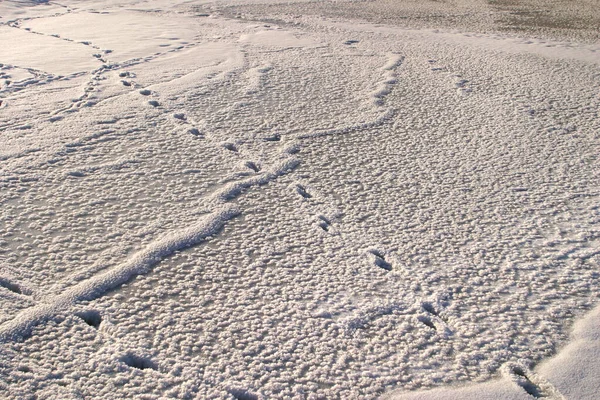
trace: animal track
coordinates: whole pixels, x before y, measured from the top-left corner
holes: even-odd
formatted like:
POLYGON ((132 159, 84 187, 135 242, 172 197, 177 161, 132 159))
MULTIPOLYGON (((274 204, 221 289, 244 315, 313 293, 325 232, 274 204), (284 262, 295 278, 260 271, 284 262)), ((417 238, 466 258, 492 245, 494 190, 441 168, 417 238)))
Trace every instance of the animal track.
POLYGON ((421 309, 429 315, 421 315, 417 317, 419 321, 430 328, 435 330, 448 337, 453 335, 453 331, 447 324, 445 318, 441 317, 439 312, 436 308, 431 302, 426 301, 421 303, 421 309))
POLYGON ((25 365, 21 365, 17 367, 17 370, 24 373, 31 373, 33 372, 31 368, 25 365))
POLYGON ((564 398, 550 383, 527 368, 520 364, 511 362, 504 366, 504 371, 511 379, 514 382, 523 389, 526 393, 535 398, 547 398, 557 400, 564 400, 564 398))
POLYGON ((327 232, 330 230, 331 225, 331 221, 324 216, 320 215, 321 216, 318 216, 319 221, 318 223, 320 228, 327 232))
POLYGON ((188 133, 193 135, 196 136, 202 136, 201 131, 196 128, 190 128, 188 131, 188 133))
POLYGON ((120 361, 133 368, 142 370, 149 369, 158 370, 158 365, 150 359, 146 357, 139 356, 132 353, 128 353, 120 358, 120 361))
POLYGON ((251 161, 246 161, 244 165, 248 168, 253 170, 255 172, 259 172, 261 169, 257 164, 251 161))
POLYGON ((281 135, 279 134, 275 134, 264 138, 263 140, 269 142, 273 142, 280 141, 281 139, 281 135))
POLYGON ((368 254, 370 254, 374 264, 378 267, 383 269, 387 271, 391 271, 393 268, 392 269, 392 264, 386 261, 385 259, 384 252, 380 251, 376 249, 372 249, 367 251, 368 254))
POLYGON ((461 75, 456 75, 455 78, 455 86, 457 90, 458 94, 465 95, 469 94, 472 90, 468 85, 469 81, 465 79, 463 79, 461 75))
POLYGON ((258 400, 258 396, 245 389, 235 388, 228 390, 229 394, 230 394, 237 400, 258 400))
POLYGON ((2 287, 14 293, 19 294, 29 294, 24 292, 28 292, 27 290, 23 290, 20 285, 16 284, 12 282, 6 278, 1 278, 0 276, 0 287, 2 287))
POLYGON ((296 187, 296 192, 301 196, 306 199, 312 198, 312 194, 308 193, 305 187, 299 184, 297 184, 296 187))
POLYGON ((437 331, 437 329, 435 325, 432 321, 431 318, 424 316, 418 316, 417 319, 422 323, 432 329, 437 331))
POLYGON ((232 143, 228 142, 224 142, 223 144, 222 142, 222 147, 230 151, 234 152, 238 152, 238 150, 236 146, 232 143))
POLYGON ((75 315, 80 318, 87 324, 97 329, 98 329, 102 321, 102 319, 101 315, 98 311, 92 310, 87 310, 89 311, 85 311, 77 313, 75 315))
POLYGON ((424 302, 423 304, 422 302, 422 308, 427 312, 435 316, 439 316, 439 314, 434 308, 432 304, 428 302, 424 302))

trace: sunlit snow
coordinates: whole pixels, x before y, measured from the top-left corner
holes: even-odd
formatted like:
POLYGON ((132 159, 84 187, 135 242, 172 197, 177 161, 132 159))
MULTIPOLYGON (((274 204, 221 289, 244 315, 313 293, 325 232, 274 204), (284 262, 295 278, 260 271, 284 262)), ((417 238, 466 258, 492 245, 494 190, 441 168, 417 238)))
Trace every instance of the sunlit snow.
POLYGON ((0 399, 371 399, 593 399, 600 392, 598 314, 600 243, 600 47, 577 22, 514 32, 500 29, 510 7, 477 0, 459 1, 454 10, 445 2, 275 1, 66 0, 62 1, 0 1, 0 399))

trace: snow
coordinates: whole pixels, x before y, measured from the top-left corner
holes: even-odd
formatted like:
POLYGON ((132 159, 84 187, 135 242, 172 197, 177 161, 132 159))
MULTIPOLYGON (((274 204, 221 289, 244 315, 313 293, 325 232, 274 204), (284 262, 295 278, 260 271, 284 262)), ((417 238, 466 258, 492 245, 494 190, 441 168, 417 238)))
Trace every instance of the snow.
POLYGON ((539 372, 544 376, 567 398, 577 398, 581 399, 594 398, 600 391, 600 386, 598 358, 600 354, 600 308, 597 307, 584 318, 575 323, 572 337, 570 343, 561 350, 557 356, 540 365, 539 372))
POLYGON ((50 36, 34 35, 23 30, 0 26, 0 41, 4 44, 0 49, 0 55, 4 63, 18 67, 43 71, 56 75, 68 75, 92 69, 97 65, 92 57, 93 51, 82 45, 66 42, 50 36))
POLYGON ((255 32, 250 34, 242 34, 239 40, 243 43, 248 43, 257 46, 271 48, 298 48, 317 47, 319 43, 309 38, 302 38, 295 35, 290 32, 282 31, 274 29, 260 29, 255 32))
MULTIPOLYGON (((560 350, 556 356, 542 363, 539 367, 537 373, 528 372, 528 378, 539 387, 546 387, 545 391, 537 393, 536 397, 559 399, 593 399, 600 391, 600 383, 597 359, 600 354, 600 306, 593 310, 575 324, 569 344, 560 350)), ((444 388, 426 391, 405 393, 401 392, 389 394, 381 398, 398 400, 475 399, 532 399, 531 395, 523 391, 522 385, 530 382, 516 379, 507 372, 503 379, 490 382, 454 388, 444 388)))
POLYGON ((4 1, 0 5, 0 390, 7 399, 219 398, 234 399, 292 398, 523 399, 535 397, 593 399, 598 391, 598 303, 600 240, 598 203, 600 119, 600 50, 583 29, 580 43, 560 27, 545 36, 534 30, 508 34, 492 22, 508 13, 477 1, 459 1, 461 17, 439 2, 340 2, 332 9, 329 2, 112 0, 65 2, 4 1), (461 30, 446 28, 452 18, 461 30))

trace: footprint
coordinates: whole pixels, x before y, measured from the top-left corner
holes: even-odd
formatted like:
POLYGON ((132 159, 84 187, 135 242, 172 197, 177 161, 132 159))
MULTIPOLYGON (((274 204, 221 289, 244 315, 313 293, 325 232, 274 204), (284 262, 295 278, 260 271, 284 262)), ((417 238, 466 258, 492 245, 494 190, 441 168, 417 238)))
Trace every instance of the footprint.
POLYGON ((173 116, 174 118, 179 120, 184 121, 186 120, 186 117, 184 113, 177 113, 173 114, 173 116))
POLYGON ((437 317, 439 314, 435 309, 432 304, 428 302, 424 302, 421 306, 425 311, 437 317))
POLYGON ((421 302, 421 308, 430 315, 421 315, 417 317, 420 322, 432 329, 437 331, 444 336, 449 337, 454 334, 452 330, 446 323, 446 319, 441 316, 432 303, 428 302, 421 302))
POLYGON ((33 373, 32 369, 29 366, 25 365, 21 365, 17 367, 17 371, 25 373, 33 373))
POLYGON ((160 106, 160 103, 158 101, 154 100, 151 100, 147 103, 154 107, 156 107, 160 106))
POLYGON ((351 45, 359 43, 361 41, 352 39, 350 40, 348 40, 343 43, 343 44, 347 45, 351 45))
POLYGON ((246 161, 244 165, 248 168, 253 170, 255 172, 259 172, 261 169, 257 164, 251 161, 246 161))
POLYGON ((460 78, 456 80, 455 86, 458 88, 464 88, 469 81, 464 79, 460 79, 460 78))
POLYGON ((150 359, 146 357, 139 356, 132 353, 127 353, 118 360, 133 368, 142 370, 149 369, 157 370, 158 366, 150 359))
POLYGON ((472 90, 468 85, 469 81, 465 79, 461 79, 463 78, 459 75, 456 75, 455 78, 455 86, 457 90, 458 93, 462 95, 466 95, 470 93, 472 90))
POLYGON ((123 80, 120 82, 125 86, 130 87, 132 85, 131 82, 130 82, 123 80))
POLYGON ((312 198, 312 194, 308 193, 305 187, 299 184, 296 185, 296 190, 299 195, 306 199, 312 198))
POLYGON ((324 216, 320 215, 321 216, 318 216, 319 221, 318 224, 320 228, 327 232, 329 232, 331 225, 331 221, 324 216))
POLYGON ((192 135, 200 137, 203 136, 199 129, 195 128, 192 128, 187 131, 187 132, 192 135))
POLYGON ((257 395, 252 393, 245 389, 235 388, 228 390, 229 394, 230 394, 237 400, 258 400, 258 396, 257 395))
POLYGON ((27 294, 28 290, 23 290, 23 288, 19 285, 6 278, 4 278, 0 277, 0 287, 2 287, 14 293, 19 294, 27 294))
POLYGON ((273 142, 280 141, 281 139, 281 135, 279 134, 274 134, 274 135, 263 138, 264 141, 273 142))
POLYGON ((417 319, 422 323, 428 327, 432 329, 437 331, 437 329, 435 325, 429 317, 425 316, 418 316, 417 319))
POLYGON ((80 318, 87 324, 97 329, 99 328, 102 321, 102 318, 99 312, 94 310, 87 310, 89 311, 85 311, 78 313, 76 313, 76 316, 80 318))
POLYGON ((385 259, 384 252, 376 249, 375 249, 368 250, 369 255, 370 254, 374 264, 378 267, 383 269, 387 271, 391 271, 393 268, 392 269, 392 264, 386 261, 385 259))
POLYGON ((224 148, 230 151, 234 152, 238 152, 238 150, 236 146, 232 143, 228 142, 224 142, 220 145, 224 148))
POLYGON ((139 91, 140 94, 144 96, 148 96, 152 94, 152 91, 151 91, 147 89, 143 89, 139 91))
POLYGON ((549 398, 560 399, 564 398, 551 384, 522 365, 515 363, 510 363, 504 366, 505 373, 519 386, 528 394, 534 398, 549 398))

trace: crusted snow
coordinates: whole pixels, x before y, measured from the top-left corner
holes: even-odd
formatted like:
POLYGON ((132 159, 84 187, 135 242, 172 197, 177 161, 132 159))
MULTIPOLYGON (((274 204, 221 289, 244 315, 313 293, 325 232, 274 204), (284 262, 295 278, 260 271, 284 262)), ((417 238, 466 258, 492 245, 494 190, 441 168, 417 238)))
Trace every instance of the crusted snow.
MULTIPOLYGON (((98 0, 64 2, 9 1, 0 3, 0 394, 7 399, 222 398, 234 399, 287 398, 527 399, 532 397, 590 399, 598 392, 598 309, 600 246, 599 211, 600 53, 597 44, 495 33, 422 29, 368 22, 371 14, 358 21, 342 10, 377 7, 380 2, 339 2, 340 15, 316 15, 307 11, 329 4, 303 1, 285 3, 244 0, 212 2, 98 0), (589 318, 575 322, 592 308, 589 318)), ((415 10, 426 13, 439 5, 414 3, 415 10)))

